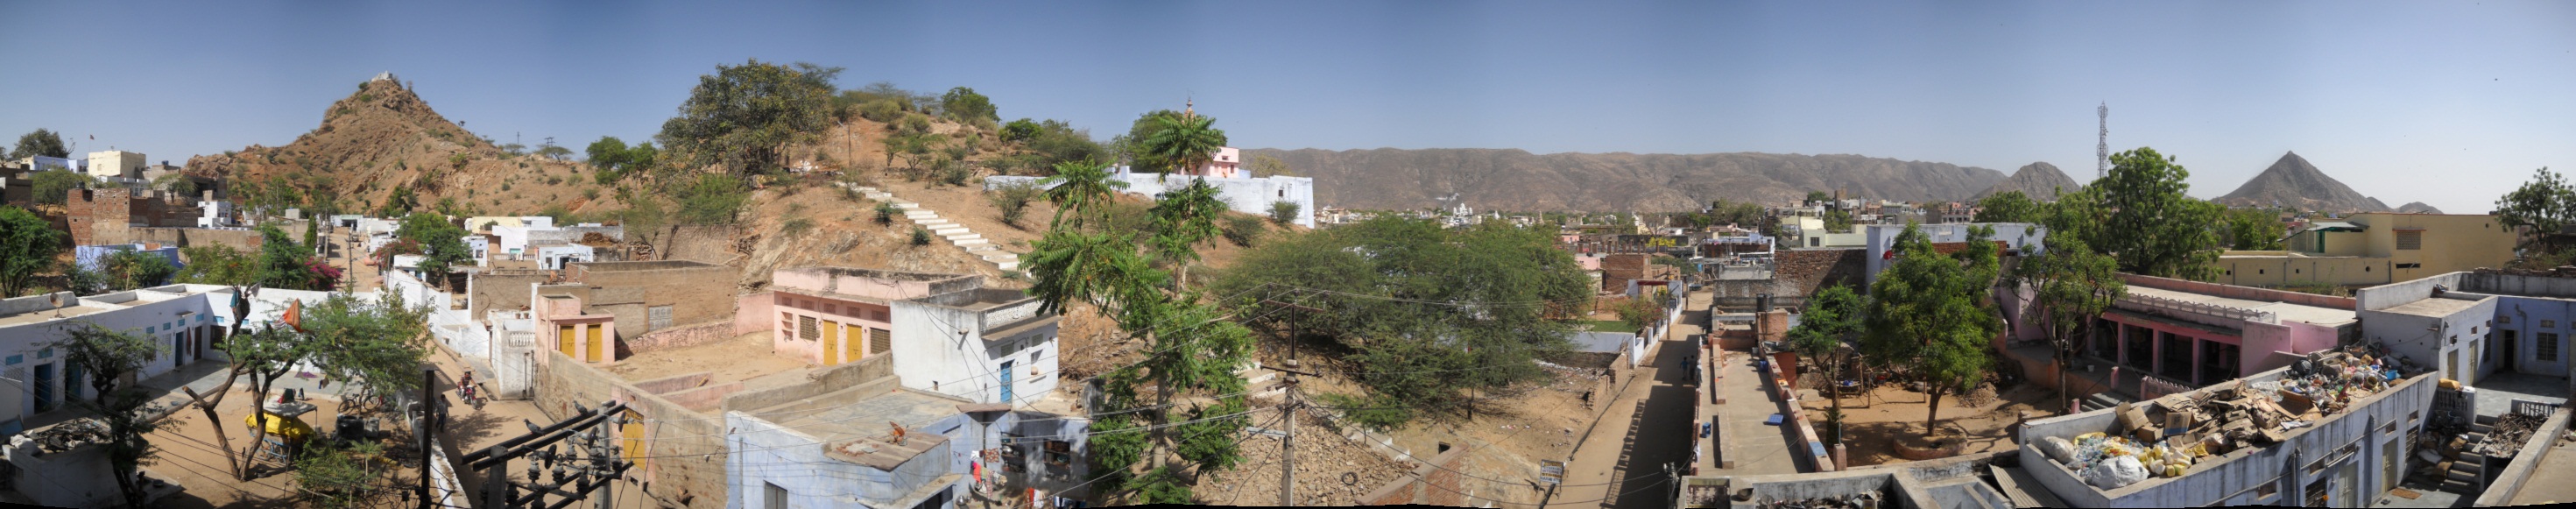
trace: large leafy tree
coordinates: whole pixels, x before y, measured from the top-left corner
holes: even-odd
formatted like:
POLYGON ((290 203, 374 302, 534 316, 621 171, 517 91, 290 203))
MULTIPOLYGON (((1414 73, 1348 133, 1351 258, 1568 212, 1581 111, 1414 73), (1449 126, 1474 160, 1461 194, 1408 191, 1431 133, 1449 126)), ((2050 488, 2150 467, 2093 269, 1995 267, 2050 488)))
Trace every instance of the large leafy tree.
POLYGON ((978 93, 969 87, 954 87, 941 96, 939 104, 943 113, 954 119, 965 122, 999 122, 997 110, 988 97, 978 93))
POLYGON ((454 264, 471 259, 469 248, 461 241, 466 232, 444 217, 430 214, 414 214, 405 217, 395 232, 396 238, 417 242, 422 252, 423 259, 417 267, 442 288, 454 264))
POLYGON ((1107 163, 1086 160, 1084 161, 1059 163, 1054 166, 1056 174, 1041 181, 1041 185, 1050 186, 1042 196, 1057 207, 1056 215, 1051 221, 1051 228, 1064 228, 1069 214, 1073 221, 1071 225, 1078 227, 1088 220, 1096 220, 1114 199, 1117 192, 1127 187, 1127 183, 1112 177, 1107 163))
POLYGON ((2271 209, 2257 208, 2229 209, 2223 217, 2228 244, 2233 250, 2283 250, 2287 227, 2278 219, 2279 212, 2271 209))
POLYGON ((173 276, 173 281, 181 283, 206 284, 233 286, 247 286, 258 282, 258 265, 256 260, 249 254, 222 243, 181 248, 180 253, 186 265, 173 276))
POLYGON ((659 153, 649 141, 630 146, 615 136, 605 136, 585 147, 586 162, 596 170, 596 180, 603 184, 610 183, 641 170, 651 168, 658 159, 659 153))
POLYGON ((157 345, 147 337, 114 331, 89 323, 77 323, 66 330, 66 338, 42 345, 63 353, 66 364, 79 368, 86 376, 95 396, 89 400, 75 400, 74 405, 95 415, 106 428, 106 449, 112 474, 128 507, 142 507, 149 490, 138 480, 140 464, 153 453, 146 436, 156 427, 157 419, 148 414, 158 414, 149 404, 156 396, 136 385, 120 383, 129 375, 136 375, 157 353, 157 345))
POLYGON ((1188 111, 1179 116, 1154 117, 1159 129, 1138 142, 1144 154, 1167 165, 1165 175, 1172 171, 1189 171, 1207 166, 1217 151, 1228 142, 1225 132, 1212 126, 1215 119, 1211 117, 1200 117, 1188 111))
MULTIPOLYGON (((2494 213, 2503 225, 2528 228, 2534 239, 2552 239, 2563 227, 2576 221, 2576 191, 2562 176, 2544 167, 2535 171, 2533 178, 2497 199, 2494 213)), ((2544 240, 2544 244, 2554 251, 2555 247, 2544 240)))
MULTIPOLYGON (((2032 313, 2024 313, 2025 321, 2034 316, 2048 336, 2059 368, 2060 406, 2066 406, 2065 375, 2093 321, 2125 295, 2126 286, 2118 271, 2117 260, 2085 243, 2083 229, 2098 224, 2097 211, 2093 205, 2094 193, 2088 189, 2073 195, 2046 209, 2041 221, 2044 236, 2036 256, 2022 258, 2010 276, 2018 291, 2032 296, 2032 313)), ((2035 251, 2025 245, 2024 252, 2035 251)))
POLYGON ((165 256, 154 253, 127 250, 111 253, 99 259, 100 269, 111 291, 123 291, 158 286, 168 283, 179 269, 165 256))
POLYGON ((1502 387, 1547 376, 1533 361, 1569 348, 1564 338, 1581 314, 1591 309, 1594 284, 1570 254, 1555 247, 1553 230, 1524 229, 1497 222, 1449 230, 1432 221, 1389 216, 1349 225, 1286 236, 1248 250, 1233 267, 1218 274, 1209 291, 1218 295, 1245 295, 1231 305, 1243 308, 1260 305, 1259 298, 1283 288, 1306 296, 1302 302, 1323 312, 1290 309, 1267 311, 1250 325, 1272 332, 1333 339, 1350 348, 1345 359, 1359 367, 1355 377, 1377 403, 1368 406, 1408 409, 1387 419, 1398 425, 1421 413, 1463 412, 1476 404, 1471 389, 1502 387))
POLYGON ((35 156, 66 158, 71 155, 59 133, 40 128, 19 136, 14 149, 9 152, 8 159, 20 159, 35 156))
POLYGON ((679 114, 665 123, 656 139, 689 167, 719 165, 739 175, 761 175, 783 168, 787 146, 810 138, 833 124, 832 81, 841 70, 800 63, 789 66, 752 60, 737 66, 718 65, 716 74, 704 75, 687 100, 679 107, 679 114))
POLYGON ((1972 221, 1979 223, 2035 223, 2040 214, 2041 204, 2017 189, 1988 196, 1976 203, 1978 208, 1972 221))
POLYGON ((50 224, 27 210, 9 206, 0 206, 0 298, 14 297, 27 290, 37 273, 53 266, 55 258, 65 250, 64 234, 52 228, 50 224))
POLYGON ((41 171, 33 174, 29 179, 33 185, 33 202, 40 204, 49 204, 58 205, 66 203, 69 191, 88 187, 97 183, 96 179, 86 174, 74 171, 41 171))
POLYGON ((1993 229, 1983 226, 1972 228, 1964 249, 1955 257, 1939 253, 1917 224, 1910 224, 1894 241, 1895 263, 1883 272, 1873 286, 1862 351, 1870 360, 1899 367, 1929 386, 1925 437, 1937 435, 1938 405, 1943 395, 1967 391, 1982 379, 1991 364, 1984 350, 2001 327, 1995 313, 1981 302, 1999 274, 1998 249, 1991 240, 1993 229))
POLYGON ((2113 167, 2107 176, 2086 189, 2101 191, 2092 195, 2100 207, 2109 211, 2097 231, 2087 232, 2086 243, 2114 255, 2122 271, 2160 277, 2206 280, 2215 270, 2217 258, 2223 243, 2218 225, 2224 207, 2187 196, 2189 172, 2172 158, 2145 147, 2111 155, 2113 167))
POLYGON ((1847 286, 1838 284, 1820 291, 1812 298, 1799 323, 1787 333, 1792 348, 1804 358, 1824 367, 1825 390, 1832 401, 1827 443, 1840 443, 1841 394, 1834 386, 1844 379, 1842 369, 1850 362, 1846 354, 1853 351, 1850 345, 1862 331, 1869 305, 1868 298, 1847 286))
POLYGON ((1203 179, 1191 179, 1188 185, 1162 193, 1149 212, 1153 219, 1155 230, 1148 243, 1154 255, 1172 267, 1178 283, 1185 287, 1188 283, 1188 266, 1198 260, 1196 246, 1222 234, 1217 221, 1229 208, 1217 190, 1203 179))

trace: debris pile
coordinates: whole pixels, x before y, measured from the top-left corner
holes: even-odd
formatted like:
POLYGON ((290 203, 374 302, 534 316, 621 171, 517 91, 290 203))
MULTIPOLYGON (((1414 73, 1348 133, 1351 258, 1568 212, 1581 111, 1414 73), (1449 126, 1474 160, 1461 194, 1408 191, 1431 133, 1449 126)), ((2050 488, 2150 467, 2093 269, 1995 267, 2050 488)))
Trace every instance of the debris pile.
POLYGON ((2467 447, 2467 452, 2494 457, 2509 457, 2517 455, 2520 449, 2538 429, 2545 420, 2541 415, 2521 413, 2505 413, 2494 425, 2491 431, 2485 435, 2485 441, 2467 447))
POLYGON ((1763 509, 1878 509, 1884 497, 1878 490, 1835 497, 1812 498, 1792 500, 1771 501, 1760 504, 1763 509))
POLYGON ((2388 389, 2404 369, 2403 363, 2390 357, 2372 355, 2367 348, 2355 348, 2356 352, 2323 352, 2294 363, 2279 381, 2239 381, 2230 385, 2162 397, 2147 405, 2122 404, 2114 409, 2116 420, 2110 432, 2085 433, 2071 440, 2054 437, 2043 438, 2040 449, 2098 489, 2115 489, 2153 477, 2178 477, 2209 456, 2281 443, 2290 432, 2344 411, 2361 399, 2388 389))

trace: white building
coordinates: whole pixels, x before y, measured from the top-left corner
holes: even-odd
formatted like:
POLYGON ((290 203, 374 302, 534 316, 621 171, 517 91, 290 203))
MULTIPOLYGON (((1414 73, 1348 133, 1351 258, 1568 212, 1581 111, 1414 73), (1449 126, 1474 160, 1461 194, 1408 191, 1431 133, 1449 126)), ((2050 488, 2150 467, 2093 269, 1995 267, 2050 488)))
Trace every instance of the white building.
POLYGON ((89 398, 89 384, 78 368, 67 365, 61 353, 44 345, 67 339, 69 331, 92 324, 112 330, 149 337, 163 350, 136 375, 141 379, 159 375, 208 357, 222 358, 221 352, 210 347, 222 337, 220 328, 230 325, 232 288, 212 285, 172 285, 82 297, 65 292, 0 300, 0 373, 7 379, 0 382, 0 435, 19 433, 27 417, 64 408, 67 398, 89 398))
POLYGON ((1051 394, 1057 389, 1058 350, 1055 346, 1059 315, 1038 313, 1039 300, 1020 291, 988 288, 891 302, 894 333, 895 371, 906 387, 986 403, 1020 404, 1051 394))
POLYGON ((148 164, 144 154, 117 150, 90 152, 86 172, 91 176, 105 178, 141 179, 144 167, 148 164))
MULTIPOLYGON (((1220 196, 1234 211, 1266 217, 1270 215, 1274 203, 1283 202, 1294 204, 1297 208, 1292 220, 1294 224, 1311 228, 1315 226, 1315 183, 1313 178, 1280 176, 1260 177, 1209 177, 1144 173, 1130 173, 1122 166, 1111 178, 1128 183, 1125 192, 1151 198, 1170 189, 1188 185, 1190 179, 1200 179, 1218 189, 1220 196)), ((1025 176, 996 176, 985 178, 985 186, 988 191, 1010 182, 1038 184, 1041 178, 1025 176)))

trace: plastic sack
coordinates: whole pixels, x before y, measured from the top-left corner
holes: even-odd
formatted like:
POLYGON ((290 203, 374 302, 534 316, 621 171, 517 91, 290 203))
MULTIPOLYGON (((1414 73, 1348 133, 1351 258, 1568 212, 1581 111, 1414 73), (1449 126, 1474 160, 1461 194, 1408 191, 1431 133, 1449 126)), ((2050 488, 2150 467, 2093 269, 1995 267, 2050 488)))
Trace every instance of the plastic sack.
POLYGON ((2064 439, 2056 437, 2044 437, 2039 445, 2039 449, 2050 458, 2060 463, 2072 463, 2075 458, 2075 448, 2073 444, 2064 439))
POLYGON ((2086 483, 2100 489, 2114 489, 2130 485, 2145 479, 2148 473, 2143 465, 2134 458, 2127 456, 2118 456, 2104 460, 2083 472, 2082 476, 2086 483))

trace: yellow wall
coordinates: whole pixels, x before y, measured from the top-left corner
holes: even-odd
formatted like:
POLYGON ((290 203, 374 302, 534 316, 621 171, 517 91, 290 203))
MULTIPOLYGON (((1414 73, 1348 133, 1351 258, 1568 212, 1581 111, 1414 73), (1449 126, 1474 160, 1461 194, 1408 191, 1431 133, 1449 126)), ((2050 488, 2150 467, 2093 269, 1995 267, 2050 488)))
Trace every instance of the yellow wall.
POLYGON ((2328 257, 2294 256, 2281 252, 2230 252, 2219 259, 2218 264, 2220 271, 2215 282, 2240 286, 2275 287, 2290 285, 2328 284, 2349 286, 2386 284, 2392 282, 2391 262, 2388 258, 2370 257, 2328 257))
POLYGON ((2371 256, 2387 256, 2392 264, 2420 264, 2420 268, 2394 268, 2395 281, 2406 281, 2445 273, 2502 266, 2513 259, 2516 239, 2512 231, 2499 223, 2492 215, 2409 214, 2369 213, 2355 215, 2349 219, 2353 224, 2367 224, 2371 256), (2409 228, 2423 228, 2420 250, 2395 250, 2396 230, 2409 228))

